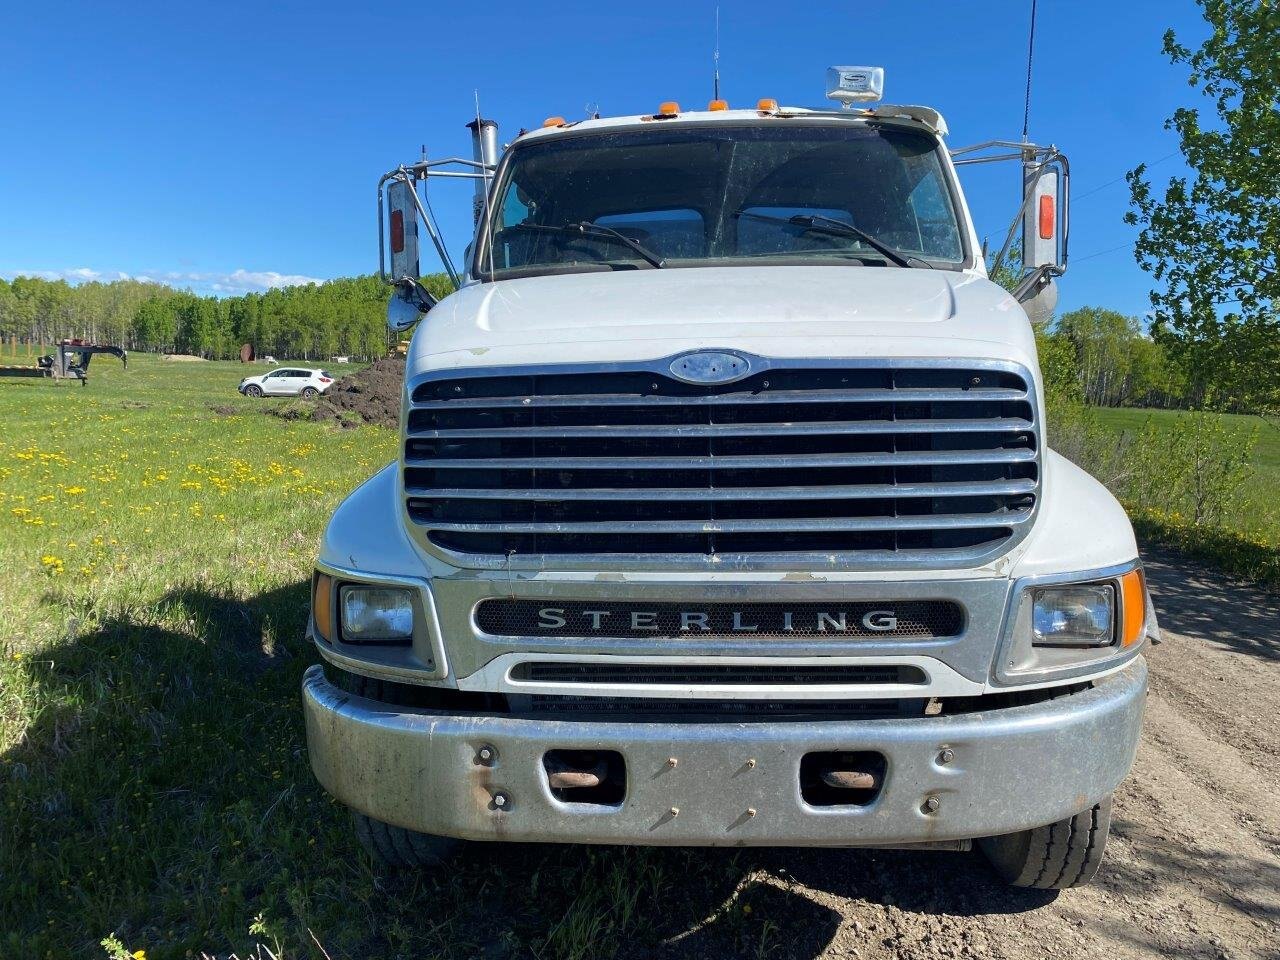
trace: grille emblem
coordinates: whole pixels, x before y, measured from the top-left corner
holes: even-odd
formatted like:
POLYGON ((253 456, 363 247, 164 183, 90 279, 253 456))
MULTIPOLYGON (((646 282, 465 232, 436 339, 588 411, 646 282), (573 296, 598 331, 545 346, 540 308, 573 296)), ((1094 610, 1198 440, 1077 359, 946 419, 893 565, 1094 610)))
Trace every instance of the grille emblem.
POLYGON ((685 382, 701 384, 714 384, 730 382, 743 378, 751 372, 751 363, 747 358, 737 354, 722 352, 703 351, 683 355, 674 359, 669 366, 670 371, 674 377, 685 382))

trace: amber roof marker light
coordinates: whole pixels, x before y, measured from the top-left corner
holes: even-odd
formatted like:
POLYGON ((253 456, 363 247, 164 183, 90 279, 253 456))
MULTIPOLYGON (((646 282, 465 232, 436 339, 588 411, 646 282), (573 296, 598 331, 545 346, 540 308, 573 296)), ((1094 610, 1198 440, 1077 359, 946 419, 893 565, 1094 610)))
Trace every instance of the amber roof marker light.
POLYGON ((660 104, 654 118, 670 118, 676 116, 681 112, 679 103, 675 101, 665 101, 660 104))
POLYGON ((722 99, 712 99, 708 105, 707 110, 712 112, 721 111, 725 111, 729 109, 729 105, 727 101, 722 99))
POLYGON ((759 112, 766 113, 776 113, 779 109, 778 100, 771 98, 760 98, 757 103, 756 108, 759 112))

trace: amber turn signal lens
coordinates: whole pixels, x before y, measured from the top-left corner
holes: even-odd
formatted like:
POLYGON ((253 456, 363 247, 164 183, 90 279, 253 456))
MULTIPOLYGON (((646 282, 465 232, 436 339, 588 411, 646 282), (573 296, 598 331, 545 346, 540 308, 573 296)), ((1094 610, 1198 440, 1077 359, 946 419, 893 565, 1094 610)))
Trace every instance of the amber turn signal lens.
POLYGON ((720 99, 714 99, 708 103, 708 111, 724 111, 729 109, 729 106, 726 100, 720 99))
POLYGON ((761 98, 757 104, 757 110, 763 112, 777 112, 779 108, 777 100, 770 98, 761 98))
POLYGON ((1145 580, 1141 570, 1137 569, 1120 577, 1122 626, 1121 647, 1131 647, 1141 639, 1145 627, 1146 601, 1145 580))
POLYGON ((332 638, 332 607, 333 587, 332 578, 326 574, 317 571, 313 578, 312 605, 312 617, 316 633, 323 639, 327 641, 332 638))
POLYGON ((559 116, 553 116, 545 119, 542 124, 543 127, 559 127, 563 126, 567 123, 564 118, 559 116))
POLYGON ((1039 209, 1038 213, 1039 225, 1039 238, 1044 239, 1051 239, 1054 235, 1055 207, 1053 198, 1049 196, 1040 196, 1039 201, 1039 209))

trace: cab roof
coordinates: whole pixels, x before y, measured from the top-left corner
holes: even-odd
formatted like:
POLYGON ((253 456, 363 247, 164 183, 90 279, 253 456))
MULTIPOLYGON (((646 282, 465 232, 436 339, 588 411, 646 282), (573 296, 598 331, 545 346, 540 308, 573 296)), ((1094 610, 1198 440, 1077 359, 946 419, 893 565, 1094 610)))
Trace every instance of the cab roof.
POLYGON ((946 138, 948 131, 946 123, 940 112, 928 107, 911 105, 880 105, 873 108, 828 110, 799 107, 780 107, 772 110, 736 109, 685 111, 589 119, 567 122, 557 117, 549 118, 543 126, 523 132, 515 139, 520 142, 556 137, 569 133, 697 123, 784 122, 789 119, 804 117, 863 122, 869 119, 890 120, 923 129, 941 138, 946 138))

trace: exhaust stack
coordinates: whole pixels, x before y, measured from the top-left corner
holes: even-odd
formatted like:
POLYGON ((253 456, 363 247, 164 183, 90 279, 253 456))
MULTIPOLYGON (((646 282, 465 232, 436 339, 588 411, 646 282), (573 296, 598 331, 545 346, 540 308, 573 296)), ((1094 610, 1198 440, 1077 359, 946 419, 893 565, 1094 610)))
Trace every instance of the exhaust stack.
POLYGON ((473 220, 478 223, 486 207, 488 191, 491 184, 498 157, 497 125, 495 121, 478 117, 466 125, 471 130, 472 136, 473 159, 477 162, 485 165, 484 177, 475 179, 475 196, 473 202, 473 220))

